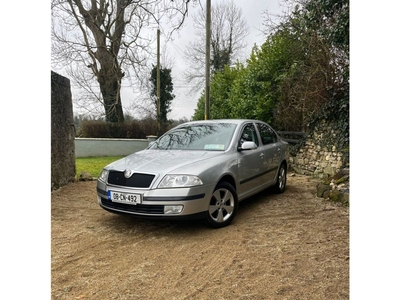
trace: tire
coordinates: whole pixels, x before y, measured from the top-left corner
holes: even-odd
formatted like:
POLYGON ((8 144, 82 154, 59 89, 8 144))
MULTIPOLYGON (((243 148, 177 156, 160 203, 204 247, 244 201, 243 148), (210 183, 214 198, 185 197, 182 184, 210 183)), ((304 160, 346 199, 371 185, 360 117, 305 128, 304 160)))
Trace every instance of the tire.
POLYGON ((287 173, 286 166, 285 164, 281 164, 277 177, 277 181, 274 187, 274 191, 277 193, 282 193, 285 191, 287 178, 287 173))
POLYGON ((222 182, 217 185, 214 191, 210 200, 209 205, 206 221, 207 225, 213 228, 219 228, 224 227, 230 224, 235 216, 238 206, 238 201, 237 194, 235 190, 230 183, 222 182))

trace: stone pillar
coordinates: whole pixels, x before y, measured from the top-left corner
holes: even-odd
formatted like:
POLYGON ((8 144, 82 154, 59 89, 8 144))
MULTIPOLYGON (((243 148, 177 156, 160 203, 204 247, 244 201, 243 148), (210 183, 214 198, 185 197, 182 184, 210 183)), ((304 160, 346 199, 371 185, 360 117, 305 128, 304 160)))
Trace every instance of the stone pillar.
POLYGON ((70 80, 56 73, 51 72, 51 189, 54 190, 75 180, 76 167, 75 164, 75 150, 74 139, 75 137, 73 123, 73 115, 72 96, 70 86, 70 80))

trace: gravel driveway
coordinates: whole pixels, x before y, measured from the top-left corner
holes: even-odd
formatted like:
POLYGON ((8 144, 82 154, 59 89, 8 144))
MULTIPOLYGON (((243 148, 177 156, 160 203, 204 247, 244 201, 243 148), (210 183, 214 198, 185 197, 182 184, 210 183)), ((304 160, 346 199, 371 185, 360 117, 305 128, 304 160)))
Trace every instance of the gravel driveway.
POLYGON ((297 175, 288 177, 286 193, 277 195, 268 190, 239 204, 238 213, 230 226, 220 229, 211 229, 198 222, 178 222, 141 219, 109 213, 98 206, 96 198, 96 182, 76 182, 52 192, 51 245, 52 278, 51 289, 52 299, 320 299, 349 299, 349 209, 316 197, 316 185, 318 181, 308 176, 297 175))

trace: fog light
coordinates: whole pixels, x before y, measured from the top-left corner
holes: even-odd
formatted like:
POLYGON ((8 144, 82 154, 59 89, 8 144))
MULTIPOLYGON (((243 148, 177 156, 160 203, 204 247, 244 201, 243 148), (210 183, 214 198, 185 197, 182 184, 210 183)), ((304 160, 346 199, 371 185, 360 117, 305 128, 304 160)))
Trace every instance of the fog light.
POLYGON ((164 214, 177 214, 181 213, 183 209, 183 205, 167 205, 165 206, 164 207, 164 214))

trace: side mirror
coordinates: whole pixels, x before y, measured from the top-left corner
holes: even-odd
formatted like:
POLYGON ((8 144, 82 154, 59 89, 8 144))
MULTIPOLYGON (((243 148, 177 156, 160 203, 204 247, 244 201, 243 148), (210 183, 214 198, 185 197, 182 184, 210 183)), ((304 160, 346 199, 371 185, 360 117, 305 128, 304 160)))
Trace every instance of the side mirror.
POLYGON ((248 150, 252 150, 257 149, 257 145, 254 142, 250 141, 246 141, 244 142, 243 142, 242 146, 238 149, 239 151, 248 150))

